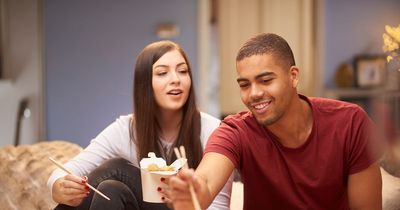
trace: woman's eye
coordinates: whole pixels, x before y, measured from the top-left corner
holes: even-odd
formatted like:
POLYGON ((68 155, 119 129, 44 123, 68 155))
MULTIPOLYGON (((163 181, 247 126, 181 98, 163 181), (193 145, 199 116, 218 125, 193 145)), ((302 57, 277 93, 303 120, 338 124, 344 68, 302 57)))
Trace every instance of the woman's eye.
POLYGON ((158 71, 156 75, 161 76, 165 75, 168 73, 165 71, 160 71, 159 73, 158 71))
POLYGON ((183 69, 179 69, 178 72, 181 73, 185 73, 183 74, 188 73, 188 69, 184 68, 183 69))

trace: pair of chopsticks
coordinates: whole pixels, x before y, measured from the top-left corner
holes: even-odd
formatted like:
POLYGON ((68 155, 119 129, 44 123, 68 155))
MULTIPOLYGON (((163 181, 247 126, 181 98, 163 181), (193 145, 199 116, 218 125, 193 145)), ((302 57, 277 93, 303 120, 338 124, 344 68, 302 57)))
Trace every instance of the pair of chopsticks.
MULTIPOLYGON (((189 184, 189 188, 191 195, 192 200, 195 208, 195 210, 201 210, 201 208, 192 184, 190 182, 189 184)), ((174 151, 178 159, 182 158, 186 159, 186 154, 185 150, 183 146, 181 146, 180 145, 179 150, 175 146, 174 151)), ((188 165, 186 160, 184 167, 183 165, 184 168, 188 168, 188 165)))
MULTIPOLYGON (((51 161, 61 169, 67 173, 72 175, 72 172, 66 168, 60 163, 53 159, 54 158, 49 157, 50 162, 51 161)), ((105 195, 101 192, 92 186, 88 183, 86 183, 86 187, 87 186, 95 192, 102 196, 104 198, 108 200, 110 200, 110 198, 105 195)))

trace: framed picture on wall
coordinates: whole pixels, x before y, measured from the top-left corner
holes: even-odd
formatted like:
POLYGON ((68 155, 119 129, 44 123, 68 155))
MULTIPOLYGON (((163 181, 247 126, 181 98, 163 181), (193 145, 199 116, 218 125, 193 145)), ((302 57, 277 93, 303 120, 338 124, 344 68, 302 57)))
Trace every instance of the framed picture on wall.
POLYGON ((356 85, 361 88, 369 88, 382 86, 384 83, 386 72, 386 58, 383 56, 359 56, 355 58, 355 73, 356 85))

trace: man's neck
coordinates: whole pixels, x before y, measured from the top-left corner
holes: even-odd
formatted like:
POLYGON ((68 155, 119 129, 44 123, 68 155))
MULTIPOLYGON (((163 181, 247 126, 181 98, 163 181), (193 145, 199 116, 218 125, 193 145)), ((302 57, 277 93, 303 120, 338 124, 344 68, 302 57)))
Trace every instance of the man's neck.
POLYGON ((277 122, 267 127, 274 135, 278 137, 278 140, 283 146, 291 148, 297 148, 304 144, 308 138, 311 133, 312 129, 313 121, 312 111, 310 106, 306 100, 300 98, 296 98, 291 105, 291 107, 285 115, 277 122))

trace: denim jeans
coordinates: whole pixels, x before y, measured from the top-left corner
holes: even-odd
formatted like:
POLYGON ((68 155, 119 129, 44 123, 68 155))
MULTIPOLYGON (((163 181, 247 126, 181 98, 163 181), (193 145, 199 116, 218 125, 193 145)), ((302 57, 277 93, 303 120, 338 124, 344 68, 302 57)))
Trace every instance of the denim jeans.
POLYGON ((152 203, 144 202, 142 198, 142 194, 140 170, 134 166, 127 160, 120 158, 114 158, 105 162, 88 175, 88 183, 108 196, 111 200, 109 201, 91 190, 89 196, 85 198, 79 206, 73 207, 61 204, 56 207, 55 210, 82 210, 93 209, 100 210, 104 209, 121 210, 127 209, 132 210, 165 210, 169 209, 166 204, 160 203, 152 203))

